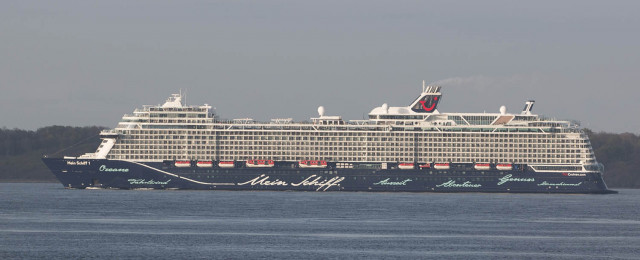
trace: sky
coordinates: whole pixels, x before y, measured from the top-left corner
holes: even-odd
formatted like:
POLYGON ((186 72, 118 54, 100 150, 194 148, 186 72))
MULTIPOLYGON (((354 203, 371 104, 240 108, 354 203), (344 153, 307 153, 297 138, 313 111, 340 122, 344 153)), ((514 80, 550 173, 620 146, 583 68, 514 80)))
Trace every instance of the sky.
POLYGON ((325 106, 326 115, 338 115, 346 119, 363 119, 373 108, 386 103, 390 106, 408 106, 422 91, 422 81, 442 85, 443 99, 438 108, 440 112, 496 112, 505 104, 507 112, 519 113, 527 99, 537 100, 533 112, 551 117, 580 121, 582 126, 596 131, 640 133, 640 106, 637 101, 640 96, 640 1, 378 1, 374 0, 272 1, 117 1, 46 1, 4 0, 0 5, 0 127, 30 129, 56 125, 115 127, 121 116, 145 105, 162 104, 171 94, 183 90, 189 105, 211 104, 221 118, 253 118, 264 122, 274 118, 292 118, 299 122, 317 116, 317 106, 325 106))

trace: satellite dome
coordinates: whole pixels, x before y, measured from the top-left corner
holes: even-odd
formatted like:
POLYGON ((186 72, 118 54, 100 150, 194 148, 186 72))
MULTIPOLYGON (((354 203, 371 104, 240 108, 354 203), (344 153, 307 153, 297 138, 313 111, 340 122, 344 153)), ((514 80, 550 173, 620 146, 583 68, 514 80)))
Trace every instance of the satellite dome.
POLYGON ((503 115, 507 114, 506 113, 506 109, 507 111, 506 106, 505 107, 504 105, 500 107, 500 113, 503 115))
POLYGON ((389 108, 387 103, 384 103, 382 106, 383 111, 386 115, 388 112, 388 108, 389 108))
POLYGON ((319 106, 317 110, 320 117, 324 116, 325 110, 326 109, 322 106, 319 106))

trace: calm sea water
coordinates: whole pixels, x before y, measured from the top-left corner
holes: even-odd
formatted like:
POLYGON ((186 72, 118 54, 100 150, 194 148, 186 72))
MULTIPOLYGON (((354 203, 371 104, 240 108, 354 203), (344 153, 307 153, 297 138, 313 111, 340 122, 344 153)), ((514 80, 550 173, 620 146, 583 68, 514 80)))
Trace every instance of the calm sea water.
POLYGON ((622 190, 615 195, 463 194, 405 193, 333 193, 291 192, 187 191, 115 190, 64 190, 60 184, 0 184, 0 259, 62 259, 95 258, 113 259, 142 258, 180 259, 205 258, 229 259, 240 258, 315 259, 427 258, 450 259, 640 259, 640 190, 622 190))

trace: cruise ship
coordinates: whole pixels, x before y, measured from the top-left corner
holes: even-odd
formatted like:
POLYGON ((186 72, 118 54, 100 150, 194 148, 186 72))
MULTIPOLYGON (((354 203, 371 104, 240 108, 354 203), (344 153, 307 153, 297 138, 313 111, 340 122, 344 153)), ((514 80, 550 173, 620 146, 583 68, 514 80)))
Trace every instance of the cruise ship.
POLYGON ((42 158, 66 189, 180 189, 225 190, 317 191, 434 192, 563 193, 616 193, 608 189, 603 179, 604 167, 596 161, 589 139, 576 122, 551 119, 531 113, 535 101, 527 101, 522 112, 508 113, 503 105, 497 113, 448 113, 437 110, 442 97, 441 86, 427 86, 423 85, 421 94, 406 106, 395 107, 384 104, 371 110, 367 120, 344 120, 339 116, 326 115, 323 107, 318 107, 318 116, 304 122, 294 122, 290 117, 261 122, 248 118, 222 120, 209 105, 185 106, 182 94, 172 94, 163 105, 146 106, 124 115, 116 128, 100 132, 102 141, 96 151, 76 157, 42 158))

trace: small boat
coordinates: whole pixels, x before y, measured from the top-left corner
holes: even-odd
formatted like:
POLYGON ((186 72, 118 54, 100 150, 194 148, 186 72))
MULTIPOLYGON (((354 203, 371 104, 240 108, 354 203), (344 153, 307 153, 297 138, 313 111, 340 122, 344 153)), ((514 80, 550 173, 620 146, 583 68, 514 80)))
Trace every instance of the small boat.
POLYGON ((234 168, 235 166, 234 162, 232 161, 220 161, 218 164, 219 167, 222 168, 234 168))
POLYGON ((429 169, 431 168, 431 164, 430 163, 427 163, 419 165, 419 168, 422 169, 429 169))
POLYGON ((327 162, 323 160, 319 161, 315 160, 304 160, 299 162, 299 167, 302 168, 326 168, 327 166, 327 162))
POLYGON ((262 168, 273 167, 274 165, 274 161, 272 160, 247 160, 246 162, 246 166, 252 168, 262 168))
POLYGON ((512 164, 497 164, 496 167, 496 169, 501 170, 511 170, 513 169, 512 164))
POLYGON ((474 166, 475 169, 478 170, 490 170, 491 168, 490 164, 486 163, 476 163, 474 166))
POLYGON ((211 161, 199 161, 196 163, 197 167, 208 168, 214 167, 213 166, 213 162, 211 161))
POLYGON ((191 167, 191 162, 189 161, 177 161, 174 163, 175 167, 191 167))
POLYGON ((400 163, 399 165, 398 163, 398 168, 401 169, 405 170, 414 169, 415 167, 414 163, 400 163))
POLYGON ((449 163, 436 163, 435 165, 434 163, 434 168, 438 170, 446 170, 450 169, 450 167, 449 163))

